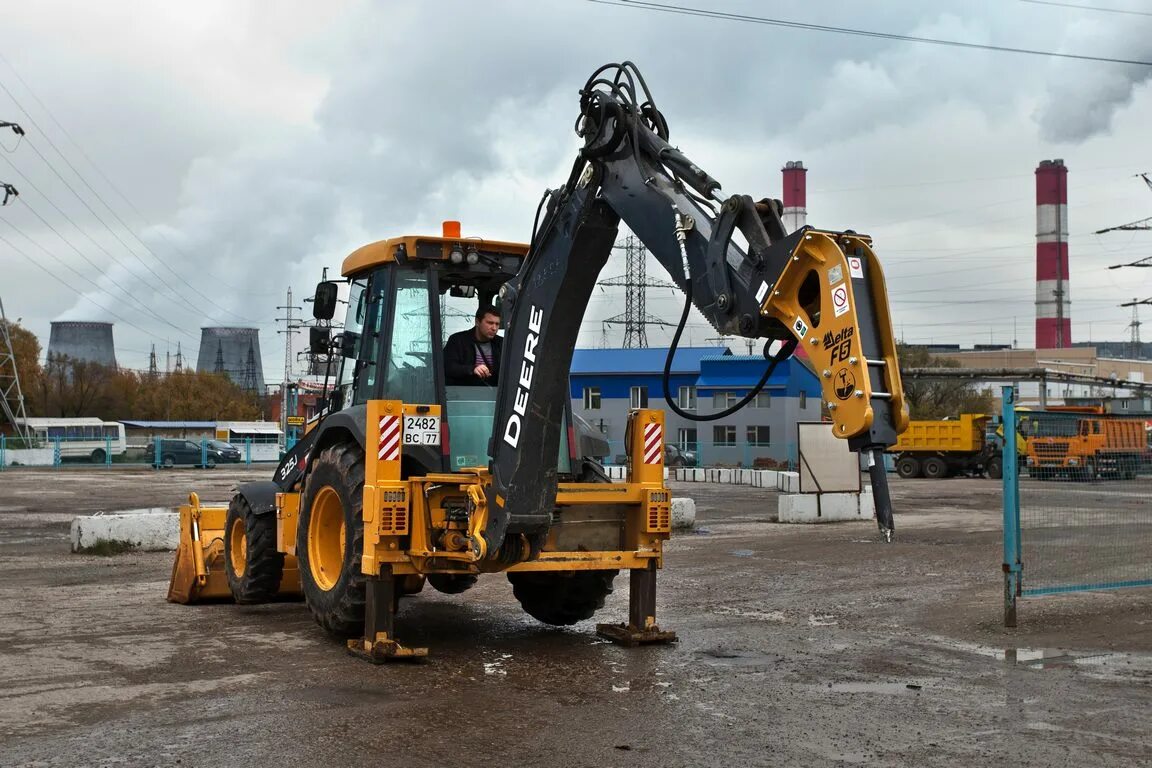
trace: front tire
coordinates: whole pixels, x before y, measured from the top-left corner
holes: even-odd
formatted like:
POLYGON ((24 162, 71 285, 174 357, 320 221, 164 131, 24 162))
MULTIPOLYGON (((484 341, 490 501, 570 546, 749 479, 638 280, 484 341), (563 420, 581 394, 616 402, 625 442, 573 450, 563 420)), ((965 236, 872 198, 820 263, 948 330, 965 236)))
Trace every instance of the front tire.
POLYGON ((364 452, 356 443, 344 442, 325 448, 312 464, 306 484, 298 522, 296 547, 302 592, 315 619, 328 633, 338 638, 361 637, 364 629, 366 580, 360 568, 364 542, 362 512, 364 477, 364 452))
POLYGON ((613 581, 618 572, 614 570, 598 571, 532 572, 512 572, 507 574, 508 580, 512 583, 514 595, 526 612, 543 623, 558 626, 567 626, 591 618, 595 612, 604 606, 605 599, 613 590, 613 581))
POLYGON ((921 466, 920 462, 917 458, 910 456, 904 456, 897 461, 895 467, 898 476, 904 479, 911 479, 919 477, 921 472, 921 466))
POLYGON ((106 463, 107 454, 104 449, 94 449, 90 456, 92 464, 102 464, 106 463))
POLYGON ((269 602, 277 593, 283 574, 285 555, 277 550, 276 535, 276 516, 271 512, 256 516, 245 496, 237 495, 230 501, 225 523, 224 548, 226 555, 226 574, 229 587, 236 602, 240 604, 256 604, 269 602))

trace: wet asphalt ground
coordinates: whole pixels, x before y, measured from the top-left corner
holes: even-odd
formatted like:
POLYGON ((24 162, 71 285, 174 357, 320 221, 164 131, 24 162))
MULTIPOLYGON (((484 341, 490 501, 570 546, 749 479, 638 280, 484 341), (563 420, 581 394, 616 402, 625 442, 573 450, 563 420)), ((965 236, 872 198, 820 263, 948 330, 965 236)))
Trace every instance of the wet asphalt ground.
MULTIPOLYGON (((563 630, 542 626, 521 612, 503 576, 488 576, 466 595, 446 596, 428 589, 403 604, 397 630, 402 641, 431 648, 427 663, 375 667, 350 657, 318 629, 302 604, 177 606, 164 601, 172 554, 136 553, 107 558, 69 554, 67 524, 75 513, 177 504, 194 488, 207 500, 222 499, 236 480, 264 477, 264 470, 117 471, 73 470, 0 472, 0 766, 504 766, 970 766, 1006 762, 1024 766, 1144 765, 1152 760, 1152 590, 1079 594, 1024 601, 1018 630, 1002 628, 999 485, 985 480, 893 481, 899 538, 885 546, 869 522, 800 527, 775 524, 776 493, 745 487, 671 484, 697 501, 699 530, 674 536, 660 577, 659 622, 681 636, 678 645, 625 650, 596 638, 592 621, 563 630)), ((627 577, 622 575, 598 621, 626 618, 627 577)))

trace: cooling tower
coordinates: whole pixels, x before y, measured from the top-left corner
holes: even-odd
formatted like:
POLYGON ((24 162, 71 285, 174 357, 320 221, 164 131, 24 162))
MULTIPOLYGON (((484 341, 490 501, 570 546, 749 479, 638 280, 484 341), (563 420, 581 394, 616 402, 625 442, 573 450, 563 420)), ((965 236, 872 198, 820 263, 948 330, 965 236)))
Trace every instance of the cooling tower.
POLYGON ((86 361, 112 367, 116 366, 113 337, 113 324, 104 322, 74 321, 53 321, 51 325, 50 338, 47 353, 49 358, 65 357, 79 361, 86 361))
POLYGON ((265 388, 258 334, 258 329, 231 327, 204 327, 196 365, 197 372, 213 372, 224 373, 237 385, 243 389, 263 393, 265 388))

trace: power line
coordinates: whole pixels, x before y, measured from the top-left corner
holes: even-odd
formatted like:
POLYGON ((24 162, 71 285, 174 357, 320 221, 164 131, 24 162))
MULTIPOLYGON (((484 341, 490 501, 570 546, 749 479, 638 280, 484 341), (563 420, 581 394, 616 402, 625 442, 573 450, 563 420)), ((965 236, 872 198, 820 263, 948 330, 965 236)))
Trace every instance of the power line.
MULTIPOLYGON (((150 332, 119 315, 109 308, 91 298, 68 283, 48 268, 16 246, 9 240, 0 234, 0 241, 45 273, 50 277, 78 295, 81 299, 92 303, 112 317, 128 326, 133 328, 149 336, 150 332)), ((82 279, 89 280, 82 275, 82 279)))
POLYGON ((1121 14, 1143 16, 1152 16, 1150 12, 1092 6, 1063 2, 1057 2, 1053 0, 1020 0, 1024 2, 1039 5, 1062 7, 1080 10, 1087 10, 1100 12, 1121 14))
MULTIPOLYGON (((159 292, 167 291, 169 295, 192 311, 198 313, 203 310, 167 285, 165 280, 131 249, 124 241, 64 178, 51 162, 43 155, 33 142, 29 141, 29 145, 33 151, 48 167, 56 177, 84 207, 120 244, 139 263, 158 281, 158 286, 150 284, 141 274, 134 275, 127 265, 121 262, 102 246, 64 212, 41 190, 29 180, 29 184, 59 213, 83 234, 106 255, 130 275, 139 279, 152 290, 159 292)), ((3 159, 27 180, 28 176, 20 172, 9 159, 3 159)))
MULTIPOLYGON (((88 182, 35 120, 31 113, 0 80, 0 87, 25 114, 31 123, 74 174, 119 223, 138 242, 166 269, 191 290, 209 303, 226 313, 245 322, 250 322, 250 318, 245 317, 218 304, 210 297, 195 287, 151 249, 88 182)), ((52 112, 36 95, 8 60, 0 54, 0 61, 4 62, 32 98, 49 117, 61 132, 117 195, 143 220, 142 214, 111 181, 60 123, 52 112)), ((29 141, 37 155, 64 181, 62 177, 33 144, 29 141)), ((161 233, 165 240, 180 255, 190 262, 195 261, 178 249, 161 233)), ((119 240, 110 227, 81 199, 97 219, 119 240)), ((120 240, 121 244, 151 272, 157 274, 120 240)), ((25 134, 18 125, 12 124, 20 137, 25 134)), ((79 200, 79 195, 64 182, 79 200)))
POLYGON ((665 13, 742 22, 793 29, 859 36, 880 39, 1027 55, 1088 61, 1145 66, 1152 67, 1152 61, 1132 60, 993 45, 923 37, 793 21, 782 19, 708 10, 687 6, 662 4, 637 0, 586 0, 592 3, 665 13))
MULTIPOLYGON (((167 320, 146 305, 126 288, 110 276, 110 274, 89 258, 48 221, 32 206, 25 202, 24 206, 45 226, 87 263, 104 276, 107 281, 117 288, 140 309, 149 314, 157 320, 171 327, 180 333, 194 337, 185 330, 167 320)), ((57 257, 9 221, 5 222, 50 257, 63 264, 80 277, 91 284, 99 291, 104 291, 98 284, 57 257)), ((90 237, 86 232, 60 211, 67 220, 107 255, 113 262, 122 267, 124 266, 90 237)), ((48 203, 59 211, 50 199, 48 203)))

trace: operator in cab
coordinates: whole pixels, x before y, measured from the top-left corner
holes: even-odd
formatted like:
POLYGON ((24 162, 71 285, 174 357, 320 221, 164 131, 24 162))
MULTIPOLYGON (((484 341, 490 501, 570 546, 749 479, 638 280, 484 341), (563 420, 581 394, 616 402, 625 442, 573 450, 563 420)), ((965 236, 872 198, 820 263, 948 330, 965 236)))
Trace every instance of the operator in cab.
POLYGON ((479 307, 475 315, 474 327, 451 335, 448 339, 444 349, 445 381, 447 385, 466 386, 496 386, 500 363, 503 338, 498 334, 500 326, 500 312, 495 306, 489 305, 479 307))

